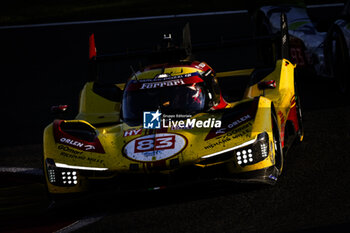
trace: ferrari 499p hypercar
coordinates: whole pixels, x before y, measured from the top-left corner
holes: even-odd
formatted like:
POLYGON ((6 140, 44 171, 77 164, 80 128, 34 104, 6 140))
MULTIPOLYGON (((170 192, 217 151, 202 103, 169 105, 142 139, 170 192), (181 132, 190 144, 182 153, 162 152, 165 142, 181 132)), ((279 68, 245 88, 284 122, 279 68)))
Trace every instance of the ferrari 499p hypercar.
MULTIPOLYGON (((193 182, 213 179, 236 180, 272 184, 276 182, 283 169, 283 154, 294 139, 302 142, 303 136, 299 98, 295 90, 294 73, 295 65, 282 57, 272 68, 235 70, 217 73, 206 63, 187 59, 152 65, 132 74, 125 84, 103 84, 97 81, 87 82, 81 92, 79 113, 74 120, 57 119, 44 130, 44 169, 49 194, 63 194, 87 191, 96 185, 106 183, 127 189, 156 189, 183 182, 193 182)), ((96 59, 94 38, 90 36, 90 59, 96 59)))

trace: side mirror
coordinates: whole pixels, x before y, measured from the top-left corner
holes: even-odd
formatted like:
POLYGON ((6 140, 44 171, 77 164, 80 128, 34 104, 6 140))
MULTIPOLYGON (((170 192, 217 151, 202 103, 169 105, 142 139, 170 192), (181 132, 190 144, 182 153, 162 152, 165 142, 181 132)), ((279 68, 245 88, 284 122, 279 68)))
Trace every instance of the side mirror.
POLYGON ((68 108, 68 105, 54 105, 53 107, 52 105, 50 112, 51 110, 51 114, 57 119, 58 117, 58 119, 62 119, 64 114, 64 112, 65 114, 68 108))
POLYGON ((258 88, 261 90, 272 89, 276 88, 276 81, 274 80, 270 80, 268 81, 263 81, 258 83, 258 88))

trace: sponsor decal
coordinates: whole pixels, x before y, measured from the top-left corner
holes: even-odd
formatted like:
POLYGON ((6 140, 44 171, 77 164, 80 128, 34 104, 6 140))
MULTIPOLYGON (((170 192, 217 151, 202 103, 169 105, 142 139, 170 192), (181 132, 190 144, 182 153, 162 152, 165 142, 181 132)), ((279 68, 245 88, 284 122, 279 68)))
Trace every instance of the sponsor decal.
POLYGON ((133 129, 125 131, 124 132, 123 137, 131 136, 140 135, 142 132, 142 128, 138 129, 133 129))
POLYGON ((83 150, 87 151, 91 150, 95 150, 96 149, 94 145, 87 144, 81 143, 83 142, 76 141, 72 139, 66 138, 61 138, 58 140, 62 143, 72 146, 80 148, 83 150))
POLYGON ((97 163, 103 163, 104 161, 104 160, 96 158, 87 157, 84 155, 78 154, 74 154, 68 153, 64 151, 63 150, 60 154, 61 156, 72 159, 86 160, 87 161, 97 163))
POLYGON ((209 132, 205 139, 206 140, 207 140, 218 137, 227 133, 247 122, 254 119, 257 111, 258 99, 255 99, 254 101, 246 103, 239 105, 232 109, 226 112, 222 115, 221 119, 222 125, 218 128, 212 128, 209 132), (240 108, 246 108, 246 110, 241 112, 240 108))
POLYGON ((141 80, 131 80, 126 88, 126 90, 131 91, 133 90, 146 89, 161 88, 166 87, 183 85, 196 83, 203 82, 203 79, 199 77, 199 75, 196 71, 196 73, 187 74, 175 76, 160 78, 141 80))
POLYGON ((208 140, 213 138, 216 137, 220 136, 229 132, 236 127, 243 124, 244 123, 252 119, 252 116, 249 114, 243 116, 238 119, 234 120, 229 123, 225 124, 226 127, 221 128, 216 130, 215 129, 210 131, 205 140, 208 140))
POLYGON ((102 163, 105 161, 97 158, 93 158, 87 157, 87 161, 98 163, 102 163))
POLYGON ((201 63, 197 65, 196 64, 195 68, 202 69, 206 67, 207 65, 205 63, 201 63))
POLYGON ((143 136, 132 140, 126 144, 123 150, 125 156, 130 159, 143 162, 153 162, 162 160, 167 159, 179 153, 186 147, 187 143, 187 139, 181 135, 168 133, 161 133, 157 134, 143 136))
POLYGON ((249 135, 250 129, 250 128, 252 125, 250 121, 248 124, 243 125, 243 126, 228 133, 217 138, 218 140, 213 143, 209 143, 208 145, 203 148, 206 149, 212 149, 216 147, 221 145, 222 147, 226 143, 232 140, 241 137, 245 137, 243 136, 249 135))
POLYGON ((68 158, 75 159, 86 160, 86 157, 84 155, 80 155, 72 154, 64 152, 61 152, 60 155, 68 158))
POLYGON ((72 149, 71 148, 67 146, 59 145, 57 148, 60 150, 74 154, 82 154, 83 152, 84 151, 79 151, 72 149))
POLYGON ((84 145, 85 144, 77 141, 75 141, 71 139, 64 138, 60 138, 59 142, 60 141, 62 143, 63 143, 74 146, 82 148, 84 145))
POLYGON ((227 126, 229 129, 233 128, 238 125, 248 120, 252 119, 252 117, 248 114, 234 121, 227 126))
POLYGON ((177 75, 172 76, 169 74, 160 74, 155 76, 154 79, 146 79, 136 80, 132 80, 132 82, 139 83, 147 83, 154 82, 156 80, 166 81, 167 80, 182 79, 191 77, 196 76, 200 75, 199 74, 198 72, 194 72, 196 73, 192 73, 177 75))
POLYGON ((204 149, 211 149, 215 147, 226 143, 227 142, 231 141, 233 139, 229 138, 224 138, 222 139, 221 139, 218 141, 214 143, 209 144, 209 145, 204 147, 204 149))
POLYGON ((170 86, 184 85, 186 83, 182 80, 184 79, 177 79, 175 80, 171 80, 159 82, 145 83, 143 83, 140 89, 145 89, 158 88, 170 86))
POLYGON ((86 141, 79 138, 71 135, 61 130, 60 125, 63 120, 55 120, 53 126, 54 136, 56 144, 57 143, 64 144, 79 150, 90 152, 101 153, 105 153, 105 152, 98 138, 96 137, 94 141, 90 142, 91 141, 86 141))

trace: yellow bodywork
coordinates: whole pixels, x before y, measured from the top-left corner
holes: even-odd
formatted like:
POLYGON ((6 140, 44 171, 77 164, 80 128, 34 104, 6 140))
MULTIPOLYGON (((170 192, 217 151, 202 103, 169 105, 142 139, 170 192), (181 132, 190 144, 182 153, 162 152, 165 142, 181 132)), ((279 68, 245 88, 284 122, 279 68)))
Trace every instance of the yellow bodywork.
POLYGON ((93 82, 87 82, 81 92, 79 108, 79 112, 75 119, 84 120, 93 124, 105 123, 114 122, 119 122, 120 118, 119 119, 120 107, 120 103, 112 101, 102 97, 97 94, 93 92, 93 82))
MULTIPOLYGON (((257 101, 257 110, 254 118, 248 120, 225 133, 207 140, 206 137, 212 128, 204 129, 168 129, 166 133, 186 139, 186 145, 177 153, 162 161, 164 169, 155 171, 159 173, 171 174, 176 168, 171 167, 171 160, 178 159, 179 167, 189 166, 193 165, 204 168, 223 164, 231 174, 242 173, 270 167, 275 164, 273 139, 271 122, 272 106, 277 116, 279 131, 284 132, 285 120, 288 116, 294 94, 294 65, 286 60, 277 60, 275 70, 260 81, 276 80, 276 89, 259 90, 257 83, 247 87, 243 99, 233 103, 229 103, 226 108, 233 108, 241 104, 250 102, 257 101), (235 157, 211 163, 202 163, 207 159, 201 158, 232 148, 239 146, 249 141, 256 139, 258 134, 265 132, 269 135, 269 152, 267 157, 261 161, 252 165, 242 166, 238 165, 235 157)), ((150 134, 141 126, 131 127, 120 121, 120 104, 106 99, 92 92, 92 82, 87 82, 81 93, 79 113, 75 120, 84 124, 91 124, 90 127, 94 129, 105 153, 99 153, 80 150, 65 143, 55 141, 53 124, 48 125, 44 132, 44 161, 51 158, 56 163, 65 164, 73 166, 99 168, 104 169, 97 177, 92 171, 90 175, 83 175, 78 168, 79 181, 77 185, 69 187, 56 186, 49 182, 45 163, 45 173, 49 192, 54 194, 80 192, 89 189, 89 180, 104 179, 116 177, 121 174, 150 173, 154 172, 151 168, 157 165, 154 161, 142 162, 128 158, 124 153, 126 145, 136 139, 150 134), (131 172, 130 167, 136 164, 140 169, 131 172), (102 123, 112 123, 106 125, 102 123)), ((234 77, 240 75, 250 75, 253 69, 216 73, 218 78, 234 77)), ((191 117, 205 120, 209 118, 221 119, 223 112, 213 112, 201 113, 191 117)), ((173 74, 190 73, 196 71, 195 68, 183 67, 175 67, 165 71, 173 74)), ((135 74, 139 78, 150 73, 154 76, 163 72, 159 69, 135 74)), ((119 88, 125 86, 118 83, 119 88)))

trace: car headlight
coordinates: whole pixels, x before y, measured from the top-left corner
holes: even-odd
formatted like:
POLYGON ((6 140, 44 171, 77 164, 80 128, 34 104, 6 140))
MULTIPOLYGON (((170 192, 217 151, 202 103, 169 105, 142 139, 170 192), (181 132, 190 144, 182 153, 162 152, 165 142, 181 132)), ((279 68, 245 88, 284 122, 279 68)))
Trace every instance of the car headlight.
POLYGON ((269 139, 268 135, 265 131, 264 133, 259 134, 256 140, 251 144, 247 146, 243 147, 240 148, 234 151, 237 160, 237 164, 243 167, 244 166, 253 164, 259 162, 263 160, 268 156, 269 150, 269 139))
POLYGON ((79 172, 76 170, 72 169, 60 168, 56 166, 55 162, 51 159, 47 158, 45 162, 46 162, 47 176, 50 183, 57 186, 64 186, 68 187, 73 186, 78 184, 79 180, 79 172))
POLYGON ((205 163, 209 159, 215 161, 219 159, 223 161, 223 155, 227 161, 229 158, 227 157, 235 157, 237 164, 242 167, 253 164, 259 162, 263 160, 268 156, 269 152, 269 137, 267 133, 263 132, 258 135, 257 138, 246 142, 242 144, 222 151, 204 156, 200 158, 205 160, 201 163, 205 163))

